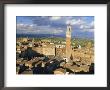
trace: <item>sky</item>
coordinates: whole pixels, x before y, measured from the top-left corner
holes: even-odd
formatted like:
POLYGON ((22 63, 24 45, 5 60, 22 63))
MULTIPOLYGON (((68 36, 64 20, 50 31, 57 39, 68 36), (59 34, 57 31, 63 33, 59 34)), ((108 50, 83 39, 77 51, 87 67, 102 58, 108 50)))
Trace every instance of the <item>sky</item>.
POLYGON ((92 37, 93 39, 94 35, 94 16, 16 16, 16 24, 17 34, 48 34, 61 35, 65 35, 68 23, 69 24, 71 24, 72 28, 72 36, 81 37, 92 37))

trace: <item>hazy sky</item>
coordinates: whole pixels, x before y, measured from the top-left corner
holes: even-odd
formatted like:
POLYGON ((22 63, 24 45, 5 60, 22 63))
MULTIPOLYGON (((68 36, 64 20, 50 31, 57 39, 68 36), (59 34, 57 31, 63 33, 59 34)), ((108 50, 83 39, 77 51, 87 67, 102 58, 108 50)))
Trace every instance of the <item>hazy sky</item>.
POLYGON ((72 34, 75 35, 77 34, 77 36, 80 35, 89 35, 87 36, 92 35, 93 37, 94 29, 94 16, 17 16, 16 18, 17 22, 16 20, 17 26, 17 34, 56 34, 60 35, 61 34, 65 34, 66 29, 67 25, 68 24, 70 23, 72 27, 72 34))

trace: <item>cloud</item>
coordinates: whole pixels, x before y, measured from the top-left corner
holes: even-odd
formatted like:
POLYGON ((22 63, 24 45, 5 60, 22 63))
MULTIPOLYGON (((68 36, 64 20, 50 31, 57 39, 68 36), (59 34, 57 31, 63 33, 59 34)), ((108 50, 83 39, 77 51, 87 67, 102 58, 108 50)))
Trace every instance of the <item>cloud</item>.
POLYGON ((33 24, 24 24, 22 23, 20 24, 21 23, 17 24, 17 33, 20 33, 18 34, 22 33, 23 35, 23 33, 28 34, 59 34, 63 32, 64 31, 60 28, 56 28, 52 27, 49 25, 44 25, 40 26, 33 24))
POLYGON ((94 32, 94 19, 92 19, 88 17, 81 17, 77 16, 79 17, 62 16, 61 17, 59 16, 51 16, 53 17, 49 16, 35 16, 37 17, 32 17, 28 18, 28 17, 24 19, 20 18, 22 19, 22 22, 17 22, 17 33, 21 33, 36 34, 65 34, 67 24, 71 24, 72 26, 73 32, 74 33, 72 34, 77 33, 80 32, 78 33, 94 32))
POLYGON ((94 32, 94 22, 92 21, 93 22, 82 24, 80 25, 80 29, 83 31, 94 32))
POLYGON ((89 25, 80 25, 80 29, 91 29, 92 27, 92 26, 88 24, 89 25))
POLYGON ((82 29, 84 30, 80 30, 83 32, 94 32, 94 29, 82 29))
POLYGON ((90 24, 91 27, 94 27, 94 22, 93 20, 90 24))
POLYGON ((50 16, 50 20, 58 20, 62 18, 59 16, 52 16, 51 18, 50 16))
POLYGON ((94 30, 94 21, 88 22, 85 20, 80 18, 78 19, 74 19, 66 20, 65 24, 66 22, 66 24, 70 24, 74 27, 76 27, 74 28, 83 32, 86 32, 84 31, 89 32, 93 32, 94 30))
POLYGON ((67 19, 66 24, 76 25, 80 25, 85 23, 86 22, 80 19, 70 19, 72 20, 68 20, 67 19))
POLYGON ((63 33, 63 30, 55 30, 57 29, 53 30, 54 35, 55 34, 58 34, 63 33))
POLYGON ((26 24, 21 23, 17 24, 17 30, 30 30, 34 29, 35 26, 36 28, 36 25, 32 24, 26 24))

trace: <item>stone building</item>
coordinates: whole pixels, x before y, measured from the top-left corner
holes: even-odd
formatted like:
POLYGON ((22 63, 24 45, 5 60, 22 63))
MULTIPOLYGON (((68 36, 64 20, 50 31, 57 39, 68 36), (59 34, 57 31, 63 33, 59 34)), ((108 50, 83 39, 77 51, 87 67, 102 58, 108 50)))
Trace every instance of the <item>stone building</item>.
POLYGON ((53 45, 47 45, 49 46, 44 46, 43 49, 43 54, 47 56, 52 55, 50 56, 55 56, 55 46, 53 45))
POLYGON ((66 55, 65 50, 66 50, 64 46, 63 48, 56 48, 56 56, 65 57, 65 53, 66 55))
POLYGON ((54 71, 54 73, 55 75, 60 74, 64 75, 65 74, 65 70, 61 68, 57 69, 54 71))
POLYGON ((33 47, 32 49, 38 53, 48 56, 55 56, 55 46, 53 45, 45 45, 41 47, 33 47))
POLYGON ((24 38, 23 37, 22 42, 27 42, 28 40, 28 38, 24 38))

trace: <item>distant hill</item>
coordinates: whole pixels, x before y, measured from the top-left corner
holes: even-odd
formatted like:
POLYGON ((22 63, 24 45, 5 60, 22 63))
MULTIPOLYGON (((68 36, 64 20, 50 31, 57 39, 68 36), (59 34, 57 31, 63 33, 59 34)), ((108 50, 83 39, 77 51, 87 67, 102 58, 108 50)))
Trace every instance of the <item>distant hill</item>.
MULTIPOLYGON (((44 37, 42 38, 51 37, 49 38, 54 37, 54 38, 57 37, 66 38, 65 34, 56 35, 50 34, 16 34, 16 36, 17 38, 22 37, 36 38, 40 38, 44 37)), ((94 35, 90 35, 92 34, 90 33, 86 34, 80 34, 76 35, 78 34, 74 34, 73 33, 72 38, 83 38, 90 39, 94 39, 94 35)))
POLYGON ((65 36, 63 35, 58 35, 46 34, 16 34, 16 37, 28 37, 32 38, 32 37, 37 38, 46 37, 44 38, 49 37, 60 37, 65 38, 65 36))

